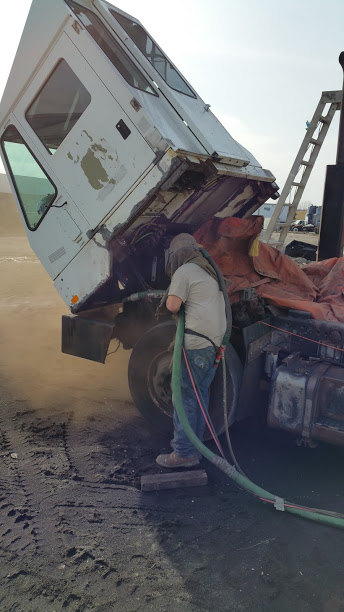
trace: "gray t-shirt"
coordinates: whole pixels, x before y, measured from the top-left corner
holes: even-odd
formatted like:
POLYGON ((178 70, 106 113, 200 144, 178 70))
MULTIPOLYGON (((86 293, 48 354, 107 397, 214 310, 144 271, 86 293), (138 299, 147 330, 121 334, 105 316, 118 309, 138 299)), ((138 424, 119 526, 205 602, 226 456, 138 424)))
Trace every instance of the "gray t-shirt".
MULTIPOLYGON (((223 295, 219 287, 218 282, 199 266, 193 263, 186 263, 177 269, 172 278, 169 290, 169 295, 174 295, 178 297, 183 301, 185 309, 185 327, 209 337, 214 342, 216 346, 220 346, 226 327, 225 304, 223 295)), ((184 344, 187 349, 197 349, 204 348, 212 345, 208 340, 195 336, 185 334, 185 339, 184 344)))

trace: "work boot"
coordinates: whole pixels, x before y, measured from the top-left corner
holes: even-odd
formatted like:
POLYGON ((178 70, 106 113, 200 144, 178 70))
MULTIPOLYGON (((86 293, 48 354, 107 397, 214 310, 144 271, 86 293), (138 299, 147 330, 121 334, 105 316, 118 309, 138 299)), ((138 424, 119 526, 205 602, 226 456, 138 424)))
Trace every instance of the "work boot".
POLYGON ((159 455, 156 460, 156 463, 160 466, 166 468, 190 467, 198 465, 200 461, 197 456, 191 457, 182 457, 178 455, 173 451, 172 453, 159 455))

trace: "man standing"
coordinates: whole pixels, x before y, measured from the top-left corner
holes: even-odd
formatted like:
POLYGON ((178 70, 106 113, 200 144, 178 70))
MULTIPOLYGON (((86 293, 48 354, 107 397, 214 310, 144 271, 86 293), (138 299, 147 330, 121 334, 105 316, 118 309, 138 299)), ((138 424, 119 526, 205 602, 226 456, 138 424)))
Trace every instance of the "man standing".
MULTIPOLYGON (((177 315, 183 303, 185 311, 185 331, 184 346, 194 381, 198 388, 203 405, 207 411, 209 401, 209 388, 216 371, 214 365, 217 349, 221 344, 226 328, 226 321, 224 297, 220 289, 215 270, 199 250, 195 240, 190 234, 180 234, 171 241, 167 262, 166 271, 171 280, 166 303, 167 311, 177 315)), ((156 460, 159 466, 168 468, 189 467, 199 464, 199 454, 185 434, 175 409, 174 414, 174 437, 171 443, 174 449, 172 453, 158 456, 156 460)), ((199 439, 203 439, 205 421, 191 382, 185 361, 183 358, 181 372, 181 385, 184 407, 189 423, 199 439)))

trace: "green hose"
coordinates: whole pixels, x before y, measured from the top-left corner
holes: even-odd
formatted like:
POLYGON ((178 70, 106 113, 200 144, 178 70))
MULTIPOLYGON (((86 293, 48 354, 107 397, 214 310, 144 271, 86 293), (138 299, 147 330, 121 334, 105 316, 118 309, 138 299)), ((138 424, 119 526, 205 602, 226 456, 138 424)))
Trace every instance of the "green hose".
POLYGON ((181 364, 185 322, 184 310, 180 309, 179 314, 178 323, 174 347, 172 375, 172 388, 174 403, 180 422, 187 436, 191 442, 200 453, 229 476, 241 487, 256 496, 274 502, 276 509, 281 509, 304 518, 332 526, 337 527, 344 528, 344 519, 338 518, 317 512, 304 510, 298 508, 286 506, 283 500, 251 482, 248 478, 239 473, 235 468, 224 459, 216 455, 206 447, 196 435, 189 424, 184 408, 183 404, 181 388, 181 364))

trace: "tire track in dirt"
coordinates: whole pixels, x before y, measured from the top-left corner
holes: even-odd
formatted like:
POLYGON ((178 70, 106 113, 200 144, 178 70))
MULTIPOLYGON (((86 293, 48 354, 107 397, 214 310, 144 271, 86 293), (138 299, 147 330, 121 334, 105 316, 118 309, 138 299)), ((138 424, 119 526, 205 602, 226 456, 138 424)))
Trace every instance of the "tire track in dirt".
POLYGON ((98 410, 96 420, 60 412, 50 413, 33 410, 13 402, 2 403, 0 399, 1 451, 6 469, 2 471, 0 483, 1 496, 7 498, 1 504, 13 504, 3 511, 5 521, 13 523, 21 507, 30 518, 29 523, 32 534, 26 543, 20 530, 21 523, 15 524, 16 533, 11 538, 11 546, 1 549, 0 578, 3 584, 0 607, 5 610, 15 609, 12 602, 35 601, 36 609, 46 612, 65 609, 69 612, 90 612, 103 610, 121 609, 132 611, 142 609, 142 605, 150 605, 173 587, 178 594, 183 592, 182 580, 178 571, 164 554, 165 543, 171 541, 165 530, 179 530, 174 511, 167 500, 141 494, 137 487, 139 463, 145 470, 154 455, 150 439, 131 422, 129 430, 114 426, 112 414, 98 410), (6 513, 16 508, 16 515, 8 517, 6 513), (10 454, 17 453, 16 460, 10 454))
POLYGON ((88 612, 94 609, 89 595, 80 588, 72 586, 74 568, 64 564, 66 544, 63 531, 65 525, 61 511, 68 490, 75 476, 65 451, 66 443, 65 435, 66 425, 65 420, 38 416, 35 410, 15 410, 19 406, 16 402, 0 400, 0 431, 1 455, 3 467, 0 489, 3 500, 0 504, 0 518, 1 528, 4 532, 0 546, 0 574, 3 587, 1 595, 1 609, 12 609, 13 601, 19 602, 28 599, 34 601, 37 608, 46 612, 64 608, 70 612, 88 612))
POLYGON ((70 490, 63 505, 64 520, 68 525, 64 535, 69 535, 71 556, 80 556, 80 552, 92 549, 92 541, 94 547, 103 552, 103 559, 97 559, 100 565, 106 561, 106 568, 109 564, 107 560, 115 558, 110 544, 114 539, 118 542, 126 537, 129 531, 135 533, 145 526, 143 504, 135 482, 129 465, 127 474, 125 468, 131 462, 126 456, 126 449, 122 449, 120 464, 124 469, 120 476, 116 475, 114 468, 115 459, 111 448, 103 443, 102 439, 105 433, 109 429, 108 412, 105 407, 103 415, 100 407, 96 421, 92 419, 82 421, 75 419, 70 420, 66 429, 66 452, 77 481, 78 489, 78 496, 74 496, 76 491, 70 490), (74 535, 79 530, 79 551, 74 550, 72 543, 74 535), (80 526, 83 522, 85 537, 80 539, 80 526))
MULTIPOLYGON (((75 499, 73 491, 69 492, 62 509, 65 530, 67 563, 72 566, 80 584, 85 578, 85 572, 112 584, 113 591, 117 604, 122 600, 125 610, 131 600, 130 610, 136 609, 135 600, 137 595, 139 601, 143 585, 155 585, 157 567, 160 574, 159 583, 167 579, 180 587, 180 575, 163 556, 161 546, 166 526, 174 523, 174 509, 168 504, 157 504, 156 496, 144 496, 138 489, 139 482, 138 465, 144 471, 155 455, 150 438, 145 442, 142 433, 135 433, 135 424, 131 423, 130 430, 123 432, 119 426, 114 427, 113 418, 104 407, 104 413, 99 409, 96 420, 70 420, 67 429, 67 452, 74 470, 79 475, 78 486, 79 498, 75 499), (133 443, 128 448, 128 440, 133 443)), ((93 592, 98 592, 99 582, 93 581, 93 592)))
MULTIPOLYGON (((126 402, 122 402, 115 406, 113 401, 110 406, 106 403, 97 405, 96 410, 91 411, 88 417, 81 419, 79 414, 68 422, 66 434, 66 452, 75 471, 82 481, 93 483, 102 483, 140 489, 140 481, 141 475, 156 469, 155 459, 156 455, 154 435, 138 415, 133 415, 129 421, 123 421, 121 415, 126 407, 126 402)), ((160 440, 159 434, 155 434, 155 439, 160 440)))
POLYGON ((1 550, 19 555, 28 547, 33 553, 38 554, 38 540, 37 531, 38 525, 36 509, 30 499, 30 490, 24 477, 21 462, 16 451, 19 440, 17 436, 13 436, 7 419, 2 413, 0 417, 2 476, 0 483, 1 499, 0 511, 1 529, 1 550))
MULTIPOLYGON (((51 459, 53 452, 51 448, 41 445, 38 437, 33 442, 27 432, 27 419, 33 424, 34 417, 30 410, 15 411, 15 402, 6 401, 6 407, 1 400, 0 405, 0 423, 3 472, 5 476, 0 482, 0 488, 2 500, 0 508, 2 535, 2 549, 20 555, 27 547, 37 556, 43 556, 47 560, 46 569, 50 567, 52 572, 58 558, 59 538, 55 527, 58 517, 56 509, 56 489, 46 477, 50 472, 45 466, 47 456, 51 459)), ((68 462, 66 458, 62 462, 67 471, 69 469, 68 462)), ((59 452, 59 463, 63 453, 59 452)))

